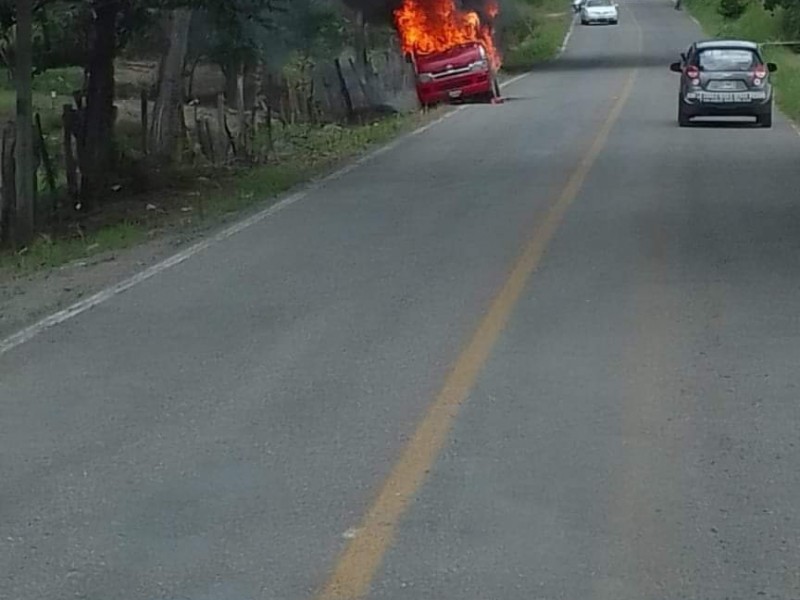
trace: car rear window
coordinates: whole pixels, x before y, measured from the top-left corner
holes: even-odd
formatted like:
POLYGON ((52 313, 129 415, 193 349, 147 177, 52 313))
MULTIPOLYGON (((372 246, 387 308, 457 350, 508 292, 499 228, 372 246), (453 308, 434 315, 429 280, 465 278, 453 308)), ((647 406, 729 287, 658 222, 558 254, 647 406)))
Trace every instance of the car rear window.
POLYGON ((612 2, 609 0, 588 0, 587 5, 587 6, 592 7, 604 7, 611 6, 612 2))
POLYGON ((700 52, 698 62, 700 69, 706 71, 746 71, 750 70, 760 62, 757 55, 753 51, 745 49, 708 49, 700 52))

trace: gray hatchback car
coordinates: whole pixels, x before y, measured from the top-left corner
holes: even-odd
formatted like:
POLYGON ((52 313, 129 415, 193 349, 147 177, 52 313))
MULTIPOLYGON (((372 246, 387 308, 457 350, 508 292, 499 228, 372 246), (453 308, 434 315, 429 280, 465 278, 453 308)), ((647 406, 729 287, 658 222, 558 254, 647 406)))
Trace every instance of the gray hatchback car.
POLYGON ((739 40, 714 40, 693 43, 681 56, 682 61, 670 64, 670 70, 681 74, 680 89, 678 103, 678 122, 681 127, 689 126, 693 117, 714 116, 753 116, 761 127, 772 127, 773 91, 768 76, 778 68, 774 63, 765 63, 757 44, 739 40))

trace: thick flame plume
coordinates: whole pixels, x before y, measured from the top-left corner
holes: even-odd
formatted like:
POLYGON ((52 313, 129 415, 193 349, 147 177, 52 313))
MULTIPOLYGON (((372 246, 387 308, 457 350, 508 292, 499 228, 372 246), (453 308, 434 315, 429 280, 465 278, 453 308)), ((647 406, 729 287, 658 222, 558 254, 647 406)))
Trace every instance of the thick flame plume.
POLYGON ((445 51, 457 45, 472 42, 481 42, 488 52, 493 68, 498 69, 502 61, 494 40, 494 30, 493 23, 499 12, 499 6, 496 0, 488 0, 485 11, 487 19, 483 22, 478 12, 459 9, 455 0, 404 0, 401 6, 394 11, 394 18, 404 52, 427 54, 445 51))

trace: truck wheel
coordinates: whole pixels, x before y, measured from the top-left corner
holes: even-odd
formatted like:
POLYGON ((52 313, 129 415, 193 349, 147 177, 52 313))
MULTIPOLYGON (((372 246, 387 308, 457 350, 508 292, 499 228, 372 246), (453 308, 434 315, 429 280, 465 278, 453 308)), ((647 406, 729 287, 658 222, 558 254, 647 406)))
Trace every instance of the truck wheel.
POLYGON ((491 75, 490 89, 476 98, 481 102, 488 103, 492 103, 496 100, 500 98, 500 90, 498 81, 495 75, 491 75))

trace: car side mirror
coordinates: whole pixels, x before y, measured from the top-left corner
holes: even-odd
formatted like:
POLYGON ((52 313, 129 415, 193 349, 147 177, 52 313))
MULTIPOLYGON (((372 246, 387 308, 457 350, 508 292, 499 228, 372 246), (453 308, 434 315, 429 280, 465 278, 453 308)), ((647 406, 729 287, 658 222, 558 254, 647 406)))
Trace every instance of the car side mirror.
POLYGON ((413 64, 413 58, 411 53, 410 52, 406 52, 404 56, 405 62, 407 62, 409 64, 413 64))
POLYGON ((770 73, 775 73, 778 69, 778 65, 770 62, 771 63, 767 63, 767 68, 770 73))
POLYGON ((677 73, 681 73, 682 72, 681 63, 679 62, 675 62, 670 64, 670 71, 677 73))

